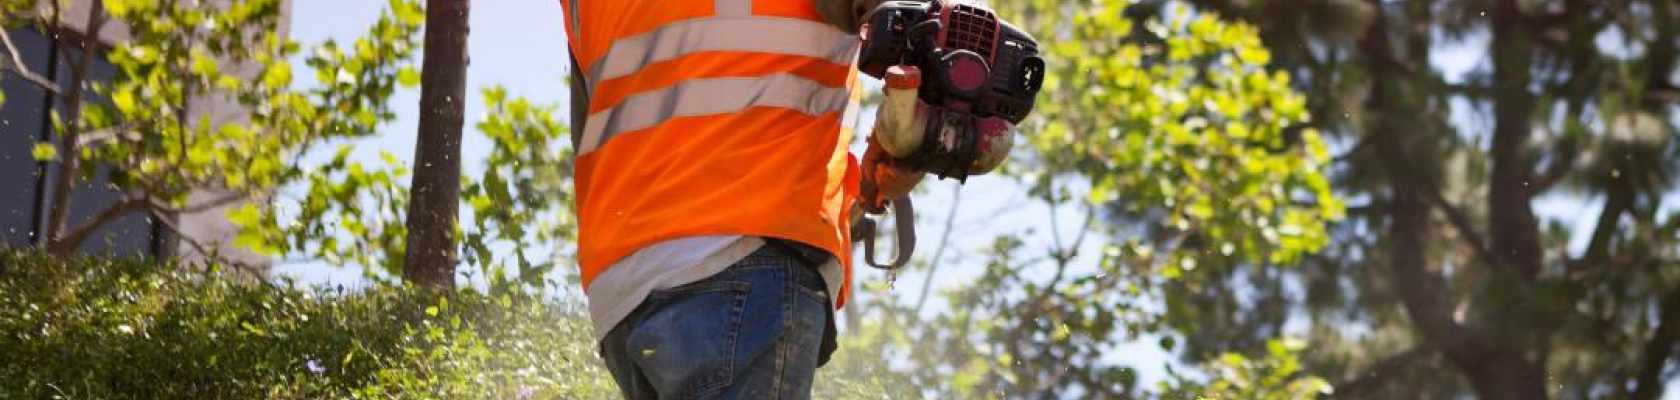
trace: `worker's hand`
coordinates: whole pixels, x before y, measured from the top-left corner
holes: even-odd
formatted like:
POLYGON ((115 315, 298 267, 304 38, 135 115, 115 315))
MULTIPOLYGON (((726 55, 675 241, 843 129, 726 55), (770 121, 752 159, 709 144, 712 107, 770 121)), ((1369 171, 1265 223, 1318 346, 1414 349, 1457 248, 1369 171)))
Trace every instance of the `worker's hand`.
POLYGON ((907 195, 923 179, 924 173, 906 166, 900 161, 896 160, 882 148, 879 142, 871 135, 867 149, 861 162, 862 177, 860 202, 865 211, 876 214, 884 212, 887 201, 907 195))

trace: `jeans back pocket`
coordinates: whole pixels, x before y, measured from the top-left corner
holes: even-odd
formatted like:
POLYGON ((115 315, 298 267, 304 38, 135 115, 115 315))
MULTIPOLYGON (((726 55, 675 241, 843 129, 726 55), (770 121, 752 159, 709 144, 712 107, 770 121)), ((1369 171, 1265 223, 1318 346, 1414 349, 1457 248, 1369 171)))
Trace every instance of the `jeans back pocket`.
POLYGON ((711 279, 651 293, 647 302, 658 305, 636 325, 625 341, 630 356, 660 393, 682 393, 694 396, 701 396, 721 389, 734 379, 734 355, 743 316, 743 307, 751 286, 748 282, 711 279))

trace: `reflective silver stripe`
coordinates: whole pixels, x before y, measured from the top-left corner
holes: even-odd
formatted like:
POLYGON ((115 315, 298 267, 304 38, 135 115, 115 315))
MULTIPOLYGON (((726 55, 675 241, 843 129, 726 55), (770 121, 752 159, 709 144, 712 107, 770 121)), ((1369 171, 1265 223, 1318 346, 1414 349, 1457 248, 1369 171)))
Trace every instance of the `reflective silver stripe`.
POLYGON ((752 9, 752 0, 715 0, 714 7, 714 15, 718 16, 739 17, 750 16, 752 9))
POLYGON ((578 155, 583 155, 593 151, 620 133, 650 128, 674 118, 732 113, 752 107, 778 107, 791 109, 810 115, 841 111, 847 107, 850 97, 848 88, 831 88, 802 77, 784 73, 760 77, 695 79, 683 82, 669 88, 641 93, 630 97, 614 107, 591 114, 587 119, 578 155))
MULTIPOLYGON (((850 65, 856 54, 859 43, 856 37, 824 23, 784 17, 726 17, 720 16, 674 22, 649 32, 616 40, 605 54, 593 63, 590 71, 592 84, 629 75, 650 64, 673 59, 693 53, 709 51, 734 51, 770 53, 823 58, 838 64, 850 65)), ((747 0, 717 0, 721 2, 747 0)))

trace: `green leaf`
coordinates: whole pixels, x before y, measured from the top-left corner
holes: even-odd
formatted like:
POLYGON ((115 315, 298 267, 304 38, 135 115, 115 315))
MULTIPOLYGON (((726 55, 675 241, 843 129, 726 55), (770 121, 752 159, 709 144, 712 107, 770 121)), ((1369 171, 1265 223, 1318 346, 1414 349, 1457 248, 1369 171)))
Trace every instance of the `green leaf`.
POLYGON ((398 80, 399 84, 406 88, 413 88, 420 85, 421 75, 416 69, 410 66, 405 66, 398 70, 398 80))
POLYGON ((343 144, 338 147, 329 165, 331 167, 336 167, 345 165, 350 154, 354 150, 354 146, 350 144, 343 144))
POLYGON ((290 84, 292 79, 291 68, 289 64, 283 61, 276 61, 269 64, 261 80, 265 86, 272 89, 284 88, 290 84))
POLYGON ((216 75, 219 69, 216 60, 209 54, 201 50, 199 51, 194 51, 191 57, 191 71, 196 74, 203 76, 211 76, 216 75))
POLYGON ((391 0, 389 5, 398 22, 408 25, 419 25, 425 22, 425 14, 422 8, 417 2, 405 0, 391 0))
POLYGON ((506 96, 506 89, 501 86, 493 86, 482 90, 485 103, 491 108, 498 108, 504 103, 506 96))
POLYGON ((112 93, 111 100, 121 114, 127 115, 131 115, 136 111, 136 106, 134 94, 132 90, 117 90, 112 93))
POLYGON ((87 127, 97 129, 110 126, 113 121, 108 108, 94 105, 84 105, 82 112, 82 118, 87 127))
POLYGON ((58 151, 55 145, 48 142, 37 142, 32 148, 31 153, 34 159, 38 161, 50 161, 58 159, 58 151))
POLYGON ((242 321, 240 324, 242 329, 252 334, 260 337, 267 336, 267 331, 247 321, 242 321))
POLYGON ((127 0, 103 0, 104 8, 112 15, 118 17, 124 17, 129 13, 130 7, 130 2, 127 0))
POLYGON ((238 226, 245 227, 256 226, 262 220, 262 212, 255 204, 249 203, 245 203, 239 207, 229 211, 226 214, 228 221, 238 226))

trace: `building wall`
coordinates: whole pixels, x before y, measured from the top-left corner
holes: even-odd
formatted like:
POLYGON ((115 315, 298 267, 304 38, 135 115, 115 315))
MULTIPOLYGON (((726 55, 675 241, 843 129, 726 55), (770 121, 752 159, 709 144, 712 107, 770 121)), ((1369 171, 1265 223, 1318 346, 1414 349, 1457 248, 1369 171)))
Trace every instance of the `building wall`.
MULTIPOLYGON (((233 245, 232 240, 237 233, 237 228, 226 220, 225 216, 228 211, 243 206, 243 203, 235 203, 199 212, 178 215, 176 223, 186 237, 191 238, 215 252, 223 259, 237 262, 267 271, 272 261, 264 256, 256 254, 233 245)), ((212 126, 249 121, 247 112, 231 98, 193 98, 188 106, 191 121, 196 121, 202 116, 207 116, 212 126)), ((186 260, 201 260, 207 257, 186 241, 175 241, 173 254, 186 260)), ((223 68, 230 73, 255 79, 260 72, 260 65, 224 63, 223 68)), ((291 4, 290 0, 282 0, 281 19, 277 27, 279 37, 289 36, 291 4)), ((188 204, 201 203, 225 196, 224 192, 206 189, 194 192, 189 198, 188 204)), ((209 0, 214 4, 228 4, 233 0, 209 0)))

